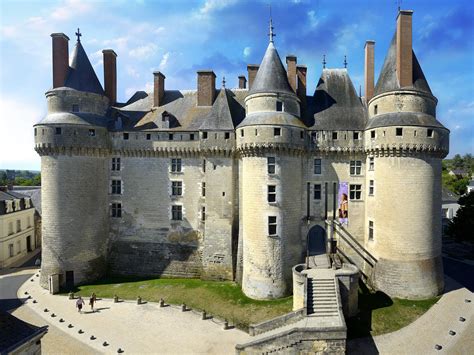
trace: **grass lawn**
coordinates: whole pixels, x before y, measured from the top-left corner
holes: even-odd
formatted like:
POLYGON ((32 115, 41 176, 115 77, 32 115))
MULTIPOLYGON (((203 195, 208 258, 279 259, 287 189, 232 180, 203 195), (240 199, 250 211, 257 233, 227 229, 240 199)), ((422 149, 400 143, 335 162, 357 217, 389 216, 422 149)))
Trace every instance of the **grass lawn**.
POLYGON ((116 295, 121 299, 133 300, 140 296, 145 301, 158 302, 161 297, 166 303, 178 305, 184 303, 189 307, 196 310, 205 310, 208 314, 227 319, 240 328, 246 330, 249 324, 256 323, 290 312, 292 308, 292 296, 270 301, 258 301, 250 299, 244 295, 239 285, 233 282, 204 281, 199 279, 171 279, 165 278, 141 280, 126 278, 109 278, 93 284, 78 286, 74 293, 88 298, 94 291, 98 297, 111 298, 116 295))
POLYGON ((424 300, 408 300, 392 298, 379 291, 374 293, 370 291, 362 285, 359 289, 359 315, 347 321, 348 331, 348 338, 354 338, 372 335, 373 336, 384 334, 398 330, 406 326, 414 321, 423 314, 441 298, 437 297, 424 300))

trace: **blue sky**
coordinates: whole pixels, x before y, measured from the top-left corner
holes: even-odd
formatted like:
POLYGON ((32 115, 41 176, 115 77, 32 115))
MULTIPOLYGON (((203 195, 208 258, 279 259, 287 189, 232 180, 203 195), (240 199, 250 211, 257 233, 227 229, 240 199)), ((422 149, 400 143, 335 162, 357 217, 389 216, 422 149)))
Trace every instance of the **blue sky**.
MULTIPOLYGON (((40 169, 40 160, 33 149, 33 125, 46 114, 45 92, 51 87, 51 33, 64 31, 70 38, 70 52, 75 44, 75 31, 79 26, 83 35, 81 40, 101 82, 103 82, 102 49, 113 48, 118 55, 118 101, 125 101, 137 90, 151 90, 154 70, 161 70, 166 76, 166 87, 170 89, 196 89, 196 69, 214 69, 219 84, 225 74, 228 87, 237 87, 237 75, 246 74, 246 64, 260 63, 268 41, 268 1, 231 0, 169 1, 126 0, 105 1, 70 0, 56 1, 17 1, 1 0, 0 6, 0 168, 40 169)), ((342 67, 343 59, 347 54, 349 72, 357 90, 363 83, 364 44, 367 39, 375 40, 376 72, 377 78, 394 31, 397 8, 396 0, 272 0, 272 10, 276 36, 275 43, 282 58, 291 53, 298 57, 298 63, 308 65, 308 95, 313 93, 322 68, 321 60, 324 53, 330 68, 342 67)), ((456 153, 474 153, 474 3, 470 0, 449 1, 431 0, 404 0, 401 8, 414 10, 413 21, 413 43, 415 51, 434 94, 439 99, 437 118, 451 130, 450 157, 456 153)))

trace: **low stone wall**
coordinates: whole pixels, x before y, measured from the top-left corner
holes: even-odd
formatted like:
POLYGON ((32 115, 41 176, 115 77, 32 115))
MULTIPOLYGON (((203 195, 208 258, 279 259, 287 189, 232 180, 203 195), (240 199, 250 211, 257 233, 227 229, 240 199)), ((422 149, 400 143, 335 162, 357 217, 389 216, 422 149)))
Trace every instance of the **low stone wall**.
POLYGON ((359 272, 358 268, 355 265, 344 263, 342 268, 336 270, 336 277, 339 281, 338 283, 341 297, 344 315, 347 317, 351 317, 355 316, 358 312, 358 294, 359 272))
POLYGON ((306 264, 297 264, 292 268, 293 280, 293 311, 301 309, 305 307, 305 290, 304 286, 307 278, 305 274, 302 274, 302 271, 306 269, 306 264))
POLYGON ((278 317, 262 322, 258 324, 253 324, 249 326, 249 335, 253 336, 287 325, 298 321, 304 318, 304 309, 299 309, 299 310, 288 313, 278 317))

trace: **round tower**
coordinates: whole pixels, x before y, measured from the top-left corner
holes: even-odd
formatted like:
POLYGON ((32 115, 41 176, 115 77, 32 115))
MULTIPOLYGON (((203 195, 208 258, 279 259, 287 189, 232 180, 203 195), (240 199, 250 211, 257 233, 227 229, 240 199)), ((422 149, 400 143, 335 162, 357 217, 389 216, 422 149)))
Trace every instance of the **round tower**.
POLYGON ((106 268, 106 255, 108 232, 108 139, 107 122, 105 116, 109 103, 79 40, 74 50, 69 67, 68 60, 67 37, 63 34, 53 34, 53 88, 46 93, 48 112, 46 117, 34 126, 35 149, 41 157, 42 195, 42 259, 40 284, 47 288, 49 275, 59 274, 59 282, 61 286, 71 287, 76 284, 91 281, 104 275, 106 268))
POLYGON ((376 288, 394 297, 407 298, 426 298, 439 294, 444 286, 441 253, 441 159, 447 155, 449 146, 449 131, 435 118, 437 99, 433 96, 412 48, 411 41, 411 11, 400 11, 397 20, 397 30, 386 57, 373 97, 368 104, 369 120, 365 134, 365 147, 367 155, 367 179, 368 199, 366 219, 367 241, 368 248, 378 259, 373 275, 373 282, 376 288))
POLYGON ((304 147, 305 127, 299 119, 300 111, 299 100, 289 85, 286 72, 271 40, 252 86, 245 100, 246 116, 237 129, 237 149, 241 157, 241 172, 240 178, 244 187, 241 192, 241 218, 243 238, 243 267, 242 286, 244 294, 255 299, 269 299, 282 297, 291 293, 292 281, 291 268, 299 262, 302 254, 302 248, 300 240, 301 197, 303 167, 301 157, 304 147))

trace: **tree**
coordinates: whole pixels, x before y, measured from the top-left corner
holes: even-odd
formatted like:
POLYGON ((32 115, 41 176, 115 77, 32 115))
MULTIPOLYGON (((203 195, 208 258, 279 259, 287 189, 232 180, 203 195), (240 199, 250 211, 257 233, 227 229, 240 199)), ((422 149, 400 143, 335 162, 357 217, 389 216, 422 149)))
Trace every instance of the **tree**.
POLYGON ((460 206, 455 217, 450 222, 446 233, 455 239, 461 241, 474 241, 474 191, 472 191, 468 194, 460 197, 458 202, 460 206))

